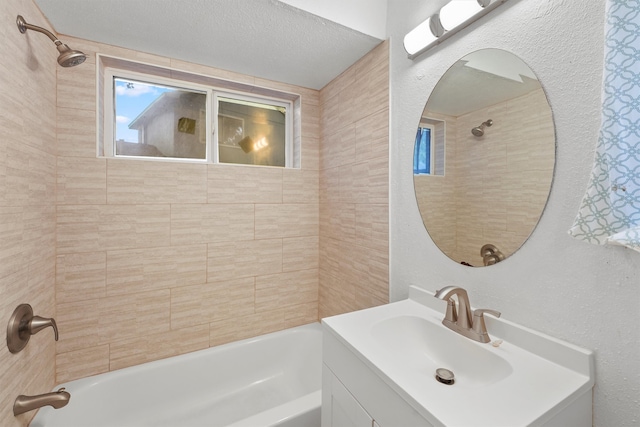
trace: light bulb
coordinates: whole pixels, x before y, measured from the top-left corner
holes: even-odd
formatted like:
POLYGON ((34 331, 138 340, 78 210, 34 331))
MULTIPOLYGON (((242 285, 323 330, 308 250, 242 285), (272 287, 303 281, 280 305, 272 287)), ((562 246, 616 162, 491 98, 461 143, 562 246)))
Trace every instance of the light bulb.
POLYGON ((432 22, 431 18, 429 18, 416 27, 404 37, 404 47, 408 54, 412 55, 419 51, 426 46, 437 39, 432 30, 432 22))
POLYGON ((470 18, 478 12, 482 11, 484 3, 484 1, 482 6, 478 0, 452 0, 440 10, 439 14, 440 22, 446 31, 450 30, 454 28, 470 18))
POLYGON ((257 151, 268 146, 269 145, 267 140, 264 137, 255 142, 254 147, 254 151, 257 151))

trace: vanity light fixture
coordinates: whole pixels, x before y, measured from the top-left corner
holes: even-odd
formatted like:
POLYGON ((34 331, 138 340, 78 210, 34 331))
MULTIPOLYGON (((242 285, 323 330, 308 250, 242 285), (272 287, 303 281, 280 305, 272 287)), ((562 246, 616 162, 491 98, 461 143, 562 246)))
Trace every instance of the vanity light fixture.
POLYGON ((407 52, 410 59, 414 59, 431 48, 439 44, 459 31, 465 28, 507 1, 508 0, 451 0, 437 12, 407 34, 404 39, 404 47, 407 52))

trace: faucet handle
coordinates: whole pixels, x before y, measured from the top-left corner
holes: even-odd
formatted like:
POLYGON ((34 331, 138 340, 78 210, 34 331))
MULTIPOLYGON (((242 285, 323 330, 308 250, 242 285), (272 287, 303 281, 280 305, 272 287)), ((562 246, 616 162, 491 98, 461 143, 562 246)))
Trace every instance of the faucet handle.
POLYGON ((483 313, 487 313, 499 318, 502 314, 498 311, 490 309, 475 309, 473 312, 474 317, 483 317, 483 313))
POLYGON ((29 341, 30 337, 45 328, 51 326, 54 330, 56 342, 58 339, 58 330, 56 322, 53 318, 45 318, 38 316, 34 316, 32 307, 28 304, 21 304, 14 310, 7 327, 7 344, 8 348, 11 353, 17 353, 23 349, 29 341))
POLYGON ((30 334, 33 335, 45 328, 50 326, 54 329, 55 341, 58 341, 59 337, 57 325, 53 318, 44 318, 36 315, 29 321, 27 329, 30 334))
POLYGON ((489 342, 490 340, 486 327, 484 319, 484 314, 487 313, 499 318, 502 314, 498 311, 489 309, 477 309, 473 311, 473 318, 472 327, 474 332, 478 335, 482 337, 480 342, 489 342))

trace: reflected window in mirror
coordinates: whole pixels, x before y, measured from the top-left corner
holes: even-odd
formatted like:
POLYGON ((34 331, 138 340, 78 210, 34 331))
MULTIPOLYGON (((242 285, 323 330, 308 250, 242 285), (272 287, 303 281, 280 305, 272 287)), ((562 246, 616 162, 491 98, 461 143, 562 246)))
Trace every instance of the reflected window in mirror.
POLYGON ((421 125, 417 131, 415 143, 414 158, 414 174, 431 174, 431 171, 434 169, 432 164, 434 159, 435 144, 432 143, 432 136, 434 133, 432 127, 421 125))
POLYGON ((445 122, 427 117, 423 117, 420 122, 416 135, 414 150, 414 175, 444 175, 445 163, 445 122))

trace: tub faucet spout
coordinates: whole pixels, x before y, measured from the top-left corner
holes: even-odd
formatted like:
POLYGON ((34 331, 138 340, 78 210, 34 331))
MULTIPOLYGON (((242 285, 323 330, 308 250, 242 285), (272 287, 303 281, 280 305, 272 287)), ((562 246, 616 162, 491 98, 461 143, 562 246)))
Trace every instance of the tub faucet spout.
POLYGON ((486 329, 484 318, 484 314, 488 313, 496 317, 500 317, 500 312, 494 310, 484 309, 479 309, 471 311, 468 295, 466 290, 462 288, 454 286, 448 286, 436 291, 434 297, 447 301, 447 309, 443 321, 443 325, 454 331, 459 333, 470 339, 484 343, 490 342, 490 338, 486 329), (457 296, 458 304, 457 310, 453 296, 457 296))
POLYGON ((51 406, 56 409, 62 408, 68 404, 71 396, 64 388, 60 388, 58 391, 32 396, 19 395, 14 402, 13 411, 15 416, 19 415, 26 412, 37 409, 44 406, 51 406))

